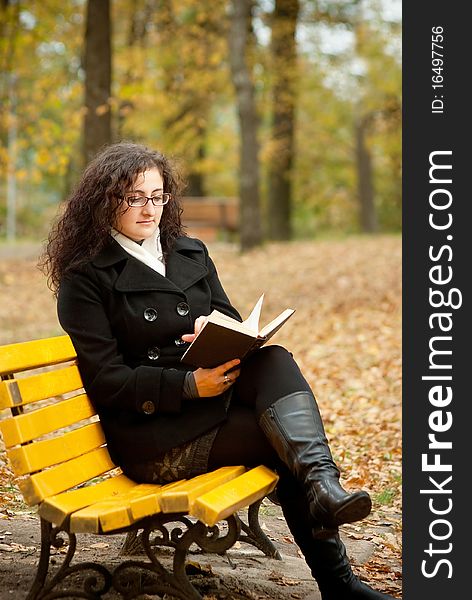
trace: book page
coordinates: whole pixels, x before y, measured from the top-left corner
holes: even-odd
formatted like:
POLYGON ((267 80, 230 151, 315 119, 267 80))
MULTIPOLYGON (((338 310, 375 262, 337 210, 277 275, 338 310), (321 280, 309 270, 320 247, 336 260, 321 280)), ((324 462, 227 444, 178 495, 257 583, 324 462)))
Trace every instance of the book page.
POLYGON ((278 331, 283 324, 290 318, 295 311, 294 309, 287 309, 274 319, 261 330, 259 334, 260 337, 265 337, 269 338, 278 331))
POLYGON ((264 300, 264 294, 262 294, 251 312, 249 316, 243 323, 245 327, 257 334, 259 329, 259 321, 262 308, 263 298, 264 300))
POLYGON ((247 326, 245 322, 241 323, 235 319, 232 318, 218 311, 214 310, 209 316, 207 321, 200 331, 198 335, 202 332, 208 322, 212 323, 243 333, 256 337, 257 335, 257 331, 255 332, 247 326))
POLYGON ((210 313, 210 314, 208 318, 212 318, 216 317, 217 319, 227 321, 233 323, 240 323, 238 320, 233 318, 215 309, 210 313))

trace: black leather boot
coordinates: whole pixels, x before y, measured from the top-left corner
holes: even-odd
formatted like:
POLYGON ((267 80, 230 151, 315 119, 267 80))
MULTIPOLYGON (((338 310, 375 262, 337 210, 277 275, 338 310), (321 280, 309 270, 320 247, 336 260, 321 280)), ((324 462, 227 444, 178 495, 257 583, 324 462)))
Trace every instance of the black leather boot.
POLYGON ((346 552, 345 547, 337 532, 327 539, 319 539, 313 536, 312 530, 317 528, 310 513, 309 506, 302 487, 290 472, 286 472, 281 468, 279 472, 280 478, 276 491, 277 496, 283 511, 287 524, 309 567, 313 576, 316 580, 323 600, 394 600, 392 596, 377 591, 359 580, 352 571, 346 552))
POLYGON ((376 591, 358 579, 353 573, 346 553, 346 549, 339 535, 335 534, 331 538, 315 541, 315 548, 317 559, 314 569, 314 575, 317 581, 323 600, 375 600, 392 599, 392 596, 376 591))
POLYGON ((308 497, 312 518, 321 525, 315 533, 318 537, 331 537, 339 525, 364 519, 371 511, 371 500, 367 492, 361 491, 349 494, 339 484, 340 473, 334 462, 329 448, 320 414, 314 396, 308 392, 302 391, 290 394, 278 400, 260 415, 259 424, 280 458, 290 470, 304 486, 308 497))

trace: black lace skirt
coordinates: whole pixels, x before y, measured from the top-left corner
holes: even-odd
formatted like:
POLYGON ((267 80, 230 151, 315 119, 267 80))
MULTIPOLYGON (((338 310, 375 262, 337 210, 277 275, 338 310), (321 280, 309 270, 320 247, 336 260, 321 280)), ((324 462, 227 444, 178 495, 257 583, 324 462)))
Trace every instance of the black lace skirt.
POLYGON ((128 477, 134 481, 145 483, 168 483, 182 479, 188 479, 197 475, 207 472, 208 468, 208 460, 211 449, 219 428, 217 427, 209 432, 198 438, 168 451, 164 454, 152 460, 140 463, 129 465, 123 465, 122 470, 128 477))
MULTIPOLYGON (((139 463, 122 465, 122 469, 126 476, 134 481, 142 483, 158 483, 163 484, 182 479, 188 479, 207 472, 210 452, 214 441, 219 430, 219 425, 203 435, 180 446, 174 448, 151 460, 139 463)), ((226 392, 225 405, 226 411, 230 405, 232 390, 226 392)))

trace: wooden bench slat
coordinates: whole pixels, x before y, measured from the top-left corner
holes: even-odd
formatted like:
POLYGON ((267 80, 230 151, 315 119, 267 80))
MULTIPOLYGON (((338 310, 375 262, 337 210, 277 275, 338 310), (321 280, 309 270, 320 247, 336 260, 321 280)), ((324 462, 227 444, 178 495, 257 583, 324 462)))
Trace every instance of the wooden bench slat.
POLYGON ((161 511, 159 503, 159 499, 162 493, 177 486, 183 482, 179 481, 163 485, 155 484, 140 484, 134 483, 132 487, 113 497, 106 498, 73 513, 70 519, 70 531, 76 533, 97 533, 110 532, 130 525, 147 516, 157 514, 161 511))
MULTIPOLYGON (((111 531, 129 526, 137 520, 133 517, 130 504, 131 498, 148 497, 156 497, 159 493, 162 486, 155 484, 135 484, 135 485, 117 496, 108 498, 99 502, 90 505, 72 514, 70 520, 70 531, 76 533, 98 533, 111 531)), ((157 501, 154 506, 156 508, 155 513, 160 512, 157 501)))
POLYGON ((77 365, 65 368, 27 377, 27 378, 2 381, 0 384, 0 408, 10 408, 62 395, 66 393, 82 389, 83 385, 77 365))
POLYGON ((50 338, 12 344, 6 345, 0 347, 0 375, 4 375, 55 364, 72 360, 76 358, 76 353, 69 336, 65 335, 50 338))
POLYGON ((205 494, 196 499, 190 508, 189 514, 197 518, 206 524, 211 526, 242 508, 265 496, 273 490, 278 480, 277 475, 265 466, 259 466, 205 494))
POLYGON ((187 480, 180 480, 163 485, 157 493, 150 493, 132 497, 129 502, 132 518, 136 521, 142 518, 161 512, 160 500, 161 494, 178 486, 185 482, 187 480))
MULTIPOLYGON (((91 533, 108 532, 128 526, 144 517, 161 512, 173 513, 188 512, 189 497, 196 498, 210 490, 216 491, 224 484, 245 472, 245 467, 223 467, 213 472, 201 475, 190 480, 174 482, 163 486, 151 484, 139 484, 119 495, 88 506, 72 514, 70 520, 70 531, 77 533, 91 533), (163 510, 163 497, 167 497, 166 510, 163 510)), ((239 487, 238 491, 240 504, 244 506, 243 489, 239 487)))
POLYGON ((4 441, 7 448, 27 442, 62 428, 67 427, 80 421, 94 416, 96 412, 91 402, 85 394, 81 394, 72 398, 58 402, 52 405, 14 417, 8 418, 0 422, 0 429, 3 435, 4 441))
POLYGON ((105 444, 105 438, 100 423, 92 423, 56 437, 39 441, 34 444, 29 444, 9 450, 7 453, 16 475, 21 476, 70 460, 105 444))
POLYGON ((232 466, 230 467, 223 467, 215 471, 195 477, 190 480, 181 482, 173 488, 162 493, 159 498, 159 502, 162 512, 166 513, 177 512, 188 512, 195 499, 216 487, 241 475, 247 470, 244 466, 232 466))
POLYGON ((93 478, 99 476, 117 467, 112 461, 106 448, 99 448, 84 455, 41 472, 30 476, 25 479, 18 482, 21 491, 26 502, 30 505, 38 504, 50 496, 54 495, 88 481, 93 478))
POLYGON ((71 490, 49 497, 42 502, 39 508, 39 515, 45 519, 59 526, 74 512, 92 504, 122 493, 137 485, 123 474, 119 474, 94 484, 71 490))

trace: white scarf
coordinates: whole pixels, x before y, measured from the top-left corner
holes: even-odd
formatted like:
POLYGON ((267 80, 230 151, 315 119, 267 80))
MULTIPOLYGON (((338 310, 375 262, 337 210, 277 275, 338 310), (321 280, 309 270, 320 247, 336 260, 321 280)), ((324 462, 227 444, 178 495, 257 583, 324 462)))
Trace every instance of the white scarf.
POLYGON ((134 241, 111 227, 111 235, 127 253, 162 275, 165 276, 166 272, 162 249, 160 241, 160 232, 159 228, 148 238, 144 240, 142 244, 134 241))

